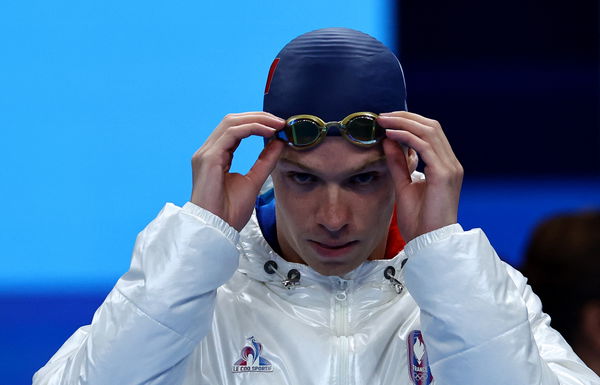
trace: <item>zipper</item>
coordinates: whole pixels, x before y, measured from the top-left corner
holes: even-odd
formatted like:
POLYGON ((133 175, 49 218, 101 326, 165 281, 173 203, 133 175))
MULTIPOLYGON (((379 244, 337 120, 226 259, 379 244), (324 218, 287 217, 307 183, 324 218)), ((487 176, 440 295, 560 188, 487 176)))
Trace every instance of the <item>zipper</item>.
POLYGON ((350 384, 349 367, 349 362, 350 358, 349 349, 348 324, 348 295, 347 291, 348 285, 348 281, 337 277, 335 279, 335 288, 336 290, 334 298, 335 314, 335 331, 338 342, 337 378, 334 383, 342 385, 350 384))
POLYGON ((340 385, 350 385, 349 366, 349 337, 345 336, 339 336, 339 346, 340 352, 338 364, 338 380, 336 383, 340 385))

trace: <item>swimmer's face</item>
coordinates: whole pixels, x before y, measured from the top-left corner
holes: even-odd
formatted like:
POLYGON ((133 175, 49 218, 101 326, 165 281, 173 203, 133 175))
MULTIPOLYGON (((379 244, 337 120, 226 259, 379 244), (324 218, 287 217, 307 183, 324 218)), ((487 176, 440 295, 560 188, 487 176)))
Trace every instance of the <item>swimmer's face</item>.
POLYGON ((319 273, 326 275, 342 275, 351 271, 368 259, 379 259, 383 257, 395 200, 394 186, 381 145, 365 148, 354 145, 340 137, 326 137, 321 144, 310 150, 302 151, 286 148, 272 173, 276 202, 277 235, 283 255, 289 261, 307 264, 319 273))

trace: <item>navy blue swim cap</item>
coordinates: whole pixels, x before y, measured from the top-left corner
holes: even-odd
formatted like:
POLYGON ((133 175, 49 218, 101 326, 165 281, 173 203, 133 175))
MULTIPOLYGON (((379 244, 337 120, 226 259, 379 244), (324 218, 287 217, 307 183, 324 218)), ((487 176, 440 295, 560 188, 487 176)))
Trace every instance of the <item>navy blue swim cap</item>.
POLYGON ((363 111, 378 113, 406 110, 406 91, 402 68, 396 56, 383 44, 371 36, 362 32, 345 28, 327 28, 308 32, 292 40, 278 54, 270 68, 264 95, 263 110, 285 119, 297 114, 308 114, 315 115, 326 121, 339 121, 351 113, 363 111))

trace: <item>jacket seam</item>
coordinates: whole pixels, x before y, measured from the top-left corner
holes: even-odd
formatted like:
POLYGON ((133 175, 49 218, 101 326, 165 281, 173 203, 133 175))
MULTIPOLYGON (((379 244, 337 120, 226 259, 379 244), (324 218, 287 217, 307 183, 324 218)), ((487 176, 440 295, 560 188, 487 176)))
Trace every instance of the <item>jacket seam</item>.
MULTIPOLYGON (((436 365, 444 362, 450 359, 452 359, 462 355, 467 354, 472 350, 488 344, 510 333, 514 330, 525 325, 529 325, 529 320, 526 320, 497 335, 490 339, 461 351, 453 354, 440 360, 435 362, 431 362, 431 365, 436 365)), ((535 345, 537 349, 537 342, 535 345)))
POLYGON ((195 341, 189 337, 186 336, 178 332, 172 328, 165 324, 155 319, 142 309, 132 300, 122 292, 119 288, 115 286, 116 291, 122 296, 130 303, 143 315, 155 323, 170 331, 174 333, 178 336, 183 338, 191 343, 195 343, 195 341))

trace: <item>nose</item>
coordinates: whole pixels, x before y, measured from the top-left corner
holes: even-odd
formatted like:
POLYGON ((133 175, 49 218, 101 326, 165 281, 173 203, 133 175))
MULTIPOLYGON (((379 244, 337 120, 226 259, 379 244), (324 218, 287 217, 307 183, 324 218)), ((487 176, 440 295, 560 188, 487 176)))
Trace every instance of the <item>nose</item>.
MULTIPOLYGON (((323 198, 319 207, 317 218, 318 224, 330 233, 339 233, 345 229, 348 226, 350 218, 350 203, 344 196, 343 192, 339 186, 326 186, 323 198)), ((339 234, 330 234, 334 236, 339 234)))

